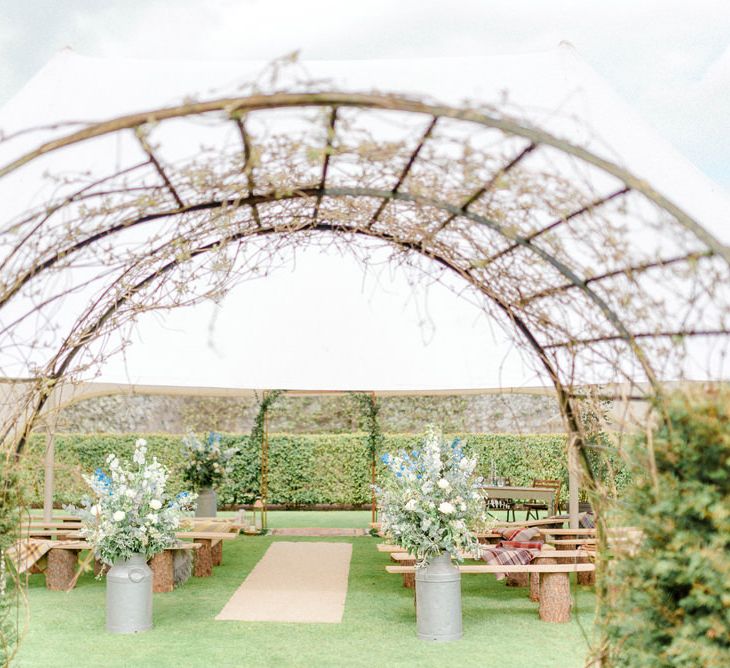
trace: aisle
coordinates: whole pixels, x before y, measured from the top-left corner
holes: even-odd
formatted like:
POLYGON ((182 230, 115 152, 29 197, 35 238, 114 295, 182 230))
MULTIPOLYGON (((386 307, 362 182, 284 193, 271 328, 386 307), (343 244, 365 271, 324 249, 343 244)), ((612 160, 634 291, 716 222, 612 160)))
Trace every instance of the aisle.
POLYGON ((299 542, 280 541, 272 543, 264 555, 216 617, 217 620, 317 623, 341 623, 347 592, 352 547, 351 543, 299 542))

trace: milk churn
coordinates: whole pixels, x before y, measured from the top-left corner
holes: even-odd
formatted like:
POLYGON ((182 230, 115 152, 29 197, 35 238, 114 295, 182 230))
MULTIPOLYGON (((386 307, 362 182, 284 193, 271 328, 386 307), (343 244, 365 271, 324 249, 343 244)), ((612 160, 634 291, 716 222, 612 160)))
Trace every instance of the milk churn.
POLYGON ((196 517, 216 517, 217 503, 216 491, 211 488, 201 488, 198 493, 197 504, 195 514, 196 517))
POLYGON ((427 565, 416 569, 416 599, 417 633, 420 639, 432 641, 448 641, 460 639, 462 635, 462 619, 460 571, 452 564, 450 555, 446 553, 430 559, 427 565))
POLYGON ((152 572, 146 562, 144 555, 138 554, 131 556, 129 560, 119 560, 111 567, 106 576, 106 589, 107 631, 114 633, 133 633, 145 631, 152 627, 152 572))

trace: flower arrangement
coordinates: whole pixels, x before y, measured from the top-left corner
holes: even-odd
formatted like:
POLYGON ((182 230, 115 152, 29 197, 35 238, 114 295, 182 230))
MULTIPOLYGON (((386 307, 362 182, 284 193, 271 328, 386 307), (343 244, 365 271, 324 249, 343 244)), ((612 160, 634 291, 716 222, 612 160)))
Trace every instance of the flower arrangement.
POLYGON ((187 462, 182 475, 196 490, 212 487, 219 483, 230 471, 231 460, 238 450, 234 448, 222 450, 220 446, 221 438, 220 434, 210 432, 204 444, 194 433, 190 432, 183 438, 184 452, 187 462))
POLYGON ((112 566, 115 561, 129 559, 132 555, 141 553, 148 559, 176 542, 175 532, 179 528, 181 515, 190 508, 197 495, 183 492, 171 499, 165 492, 168 472, 154 457, 149 464, 146 458, 146 440, 138 439, 135 444, 132 465, 128 468, 123 467, 116 455, 110 453, 106 460, 110 473, 106 473, 99 467, 93 475, 82 476, 94 492, 82 498, 82 507, 68 506, 67 511, 79 517, 82 522, 81 535, 92 545, 96 558, 112 566))
POLYGON ((381 458, 391 474, 380 488, 376 488, 383 531, 397 544, 413 554, 422 562, 444 553, 450 553, 456 560, 460 560, 462 551, 477 553, 479 544, 473 530, 479 526, 486 526, 484 501, 477 487, 481 479, 475 475, 476 459, 467 457, 458 438, 448 444, 437 430, 429 426, 419 448, 409 453, 402 451, 395 456, 387 454, 381 458))

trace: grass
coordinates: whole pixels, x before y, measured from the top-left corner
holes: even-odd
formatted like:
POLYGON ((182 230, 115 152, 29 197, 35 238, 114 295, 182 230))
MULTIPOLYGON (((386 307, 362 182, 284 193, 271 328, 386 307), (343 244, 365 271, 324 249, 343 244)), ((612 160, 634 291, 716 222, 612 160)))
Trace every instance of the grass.
MULTIPOLYGON (((567 668, 583 666, 587 645, 582 632, 592 633, 594 596, 588 589, 574 587, 577 607, 571 623, 556 625, 539 622, 536 604, 529 601, 524 589, 507 588, 490 576, 465 576, 462 580, 464 639, 448 644, 429 643, 417 640, 412 592, 401 587, 401 578, 384 573, 390 557, 377 551, 372 537, 331 539, 354 544, 344 621, 339 625, 310 624, 215 622, 214 617, 274 540, 323 540, 314 538, 241 537, 224 545, 224 562, 209 579, 193 578, 172 593, 154 595, 154 629, 136 636, 115 636, 104 631, 105 584, 85 574, 71 593, 46 591, 43 576, 29 577, 30 626, 15 665, 19 668, 44 667, 171 668, 206 666, 301 666, 318 667, 343 666, 434 667, 495 664, 503 668, 521 668, 526 665, 567 668)), ((315 513, 334 526, 345 522, 333 518, 339 513, 315 513)), ((316 516, 303 513, 303 526, 316 516)))
POLYGON ((297 527, 356 528, 369 528, 371 520, 371 511, 268 511, 267 516, 268 528, 297 527))

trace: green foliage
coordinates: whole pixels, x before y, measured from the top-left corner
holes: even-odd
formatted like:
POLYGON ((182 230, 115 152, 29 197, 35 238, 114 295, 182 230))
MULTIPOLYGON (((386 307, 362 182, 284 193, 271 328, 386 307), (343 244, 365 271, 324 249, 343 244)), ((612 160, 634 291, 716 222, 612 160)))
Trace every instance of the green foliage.
POLYGON ((19 584, 13 573, 12 567, 6 555, 6 550, 17 540, 17 528, 22 505, 22 497, 16 465, 10 457, 0 456, 0 665, 7 665, 17 649, 18 631, 18 608, 21 602, 19 584))
POLYGON ((602 606, 601 623, 607 640, 605 665, 614 667, 653 668, 668 666, 685 668, 730 666, 730 418, 727 402, 716 396, 692 400, 678 396, 673 398, 667 409, 667 420, 654 432, 652 440, 639 439, 634 448, 634 484, 626 492, 618 521, 642 529, 644 537, 636 555, 618 557, 608 565, 605 581, 610 593, 602 606))
MULTIPOLYGON (((269 439, 269 487, 268 502, 272 504, 368 504, 372 497, 370 486, 370 434, 361 432, 348 434, 270 434, 269 439)), ((565 455, 566 440, 564 435, 461 434, 466 442, 465 451, 478 457, 480 475, 488 475, 490 463, 493 458, 499 474, 510 478, 514 484, 530 484, 534 478, 558 478, 568 482, 565 455)), ((114 451, 124 463, 130 461, 137 435, 91 435, 59 434, 56 439, 56 503, 77 503, 86 490, 81 474, 104 466, 105 455, 114 451)), ((231 472, 217 490, 220 504, 225 505, 251 503, 259 493, 260 449, 249 445, 249 436, 223 433, 220 448, 236 448, 239 452, 232 458, 231 472)), ((144 436, 148 443, 148 455, 155 457, 171 471, 167 486, 171 493, 187 490, 189 486, 183 479, 184 459, 179 436, 150 434, 144 436)), ((29 502, 36 506, 41 505, 43 496, 43 453, 45 449, 45 437, 35 434, 30 440, 23 462, 23 473, 29 489, 29 502)), ((419 440, 415 435, 385 434, 377 455, 411 448, 419 440)), ((378 478, 383 474, 383 467, 378 463, 378 478)))
POLYGON ((380 408, 378 403, 374 395, 365 393, 352 393, 351 398, 360 409, 363 420, 362 428, 368 433, 368 447, 372 457, 382 450, 383 438, 378 417, 380 408))

